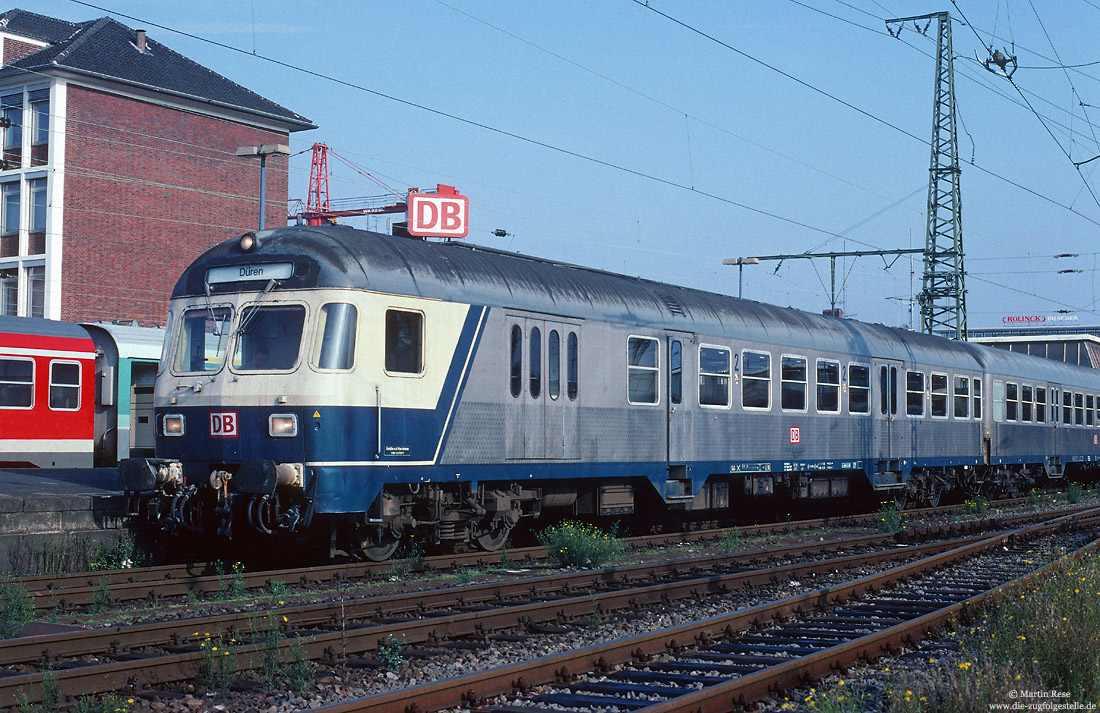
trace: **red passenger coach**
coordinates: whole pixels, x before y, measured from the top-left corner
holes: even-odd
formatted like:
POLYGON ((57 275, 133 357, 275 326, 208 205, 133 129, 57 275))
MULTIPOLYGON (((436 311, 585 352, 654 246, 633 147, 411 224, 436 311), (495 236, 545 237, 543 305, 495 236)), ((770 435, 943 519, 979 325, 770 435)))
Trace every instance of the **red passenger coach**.
POLYGON ((92 467, 93 461, 95 401, 94 369, 95 365, 95 346, 87 332, 79 326, 53 320, 11 317, 0 317, 0 467, 92 467))

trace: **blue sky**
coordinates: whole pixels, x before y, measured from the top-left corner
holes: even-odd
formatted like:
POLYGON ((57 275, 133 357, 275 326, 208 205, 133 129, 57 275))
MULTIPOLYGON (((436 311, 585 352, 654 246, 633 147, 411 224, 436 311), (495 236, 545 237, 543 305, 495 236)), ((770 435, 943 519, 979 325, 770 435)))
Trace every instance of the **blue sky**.
MULTIPOLYGON (((74 21, 109 15, 312 120, 321 128, 291 136, 292 152, 304 151, 319 140, 395 188, 452 183, 470 198, 471 242, 728 294, 737 293, 737 268, 721 266, 722 258, 765 254, 924 247, 936 34, 922 36, 909 25, 898 40, 886 34, 883 19, 945 10, 974 24, 953 24, 970 328, 1000 325, 1004 316, 1068 310, 1084 324, 1100 324, 1096 279, 1100 209, 1100 160, 1073 167, 1100 152, 1100 64, 1063 70, 1053 66, 1100 62, 1100 0, 946 0, 933 4, 903 0, 772 0, 765 2, 650 0, 650 9, 631 0, 598 3, 411 0, 403 2, 147 2, 104 0, 98 9, 68 0, 40 0, 29 10, 74 21), (982 68, 989 42, 1017 54, 1016 87, 982 68), (363 91, 267 62, 264 56, 358 85, 363 91), (261 56, 233 52, 156 26, 180 30, 261 56)), ((908 326, 910 294, 920 289, 921 262, 899 257, 837 261, 844 313, 863 320, 908 326)), ((747 298, 814 311, 827 308, 828 261, 799 260, 745 267, 744 292, 747 298)), ((330 157, 332 198, 378 195, 378 187, 330 157)), ((292 159, 289 197, 306 197, 309 153, 292 159)))

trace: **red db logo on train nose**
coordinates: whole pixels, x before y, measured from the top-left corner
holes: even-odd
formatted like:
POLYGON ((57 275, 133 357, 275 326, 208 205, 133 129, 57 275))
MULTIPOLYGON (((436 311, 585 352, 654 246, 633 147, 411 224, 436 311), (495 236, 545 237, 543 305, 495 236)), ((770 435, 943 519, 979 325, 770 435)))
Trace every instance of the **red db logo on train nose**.
POLYGON ((237 437, 237 414, 234 412, 217 412, 210 414, 210 435, 214 437, 237 437))

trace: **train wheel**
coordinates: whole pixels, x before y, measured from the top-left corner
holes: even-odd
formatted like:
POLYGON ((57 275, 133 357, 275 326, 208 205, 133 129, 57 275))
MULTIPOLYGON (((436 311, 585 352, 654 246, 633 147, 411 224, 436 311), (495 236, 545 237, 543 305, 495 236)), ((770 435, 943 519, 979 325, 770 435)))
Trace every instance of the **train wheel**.
POLYGON ((475 532, 474 536, 477 543, 483 550, 491 552, 500 550, 505 544, 513 526, 502 523, 498 523, 496 527, 482 532, 475 532))
POLYGON ((396 550, 401 540, 393 534, 389 528, 383 528, 376 525, 355 524, 349 527, 350 544, 350 552, 355 556, 372 561, 384 561, 390 558, 396 550))
POLYGON ((933 486, 926 500, 927 507, 935 508, 938 507, 943 493, 942 489, 933 486))

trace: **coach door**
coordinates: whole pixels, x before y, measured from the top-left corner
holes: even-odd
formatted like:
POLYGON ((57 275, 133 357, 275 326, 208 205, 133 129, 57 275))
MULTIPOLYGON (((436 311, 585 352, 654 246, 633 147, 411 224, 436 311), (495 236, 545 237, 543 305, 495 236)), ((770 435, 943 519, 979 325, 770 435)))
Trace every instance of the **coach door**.
POLYGON ((513 459, 566 459, 577 458, 576 414, 577 392, 576 378, 579 337, 579 326, 541 319, 516 318, 509 321, 509 349, 510 356, 509 393, 506 409, 506 457, 513 459))
POLYGON ((877 461, 876 471, 900 471, 899 461, 904 456, 906 420, 904 416, 902 381, 904 374, 901 362, 897 360, 881 359, 873 359, 872 364, 875 396, 873 404, 874 442, 873 453, 877 461))
POLYGON ((667 397, 665 401, 668 416, 667 421, 667 459, 670 472, 694 459, 694 446, 693 422, 695 383, 694 379, 686 379, 684 375, 697 373, 695 366, 696 352, 694 335, 687 333, 673 333, 666 337, 667 349, 667 397))

